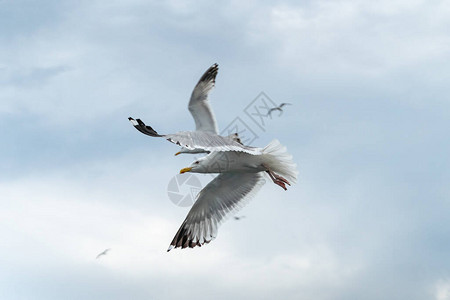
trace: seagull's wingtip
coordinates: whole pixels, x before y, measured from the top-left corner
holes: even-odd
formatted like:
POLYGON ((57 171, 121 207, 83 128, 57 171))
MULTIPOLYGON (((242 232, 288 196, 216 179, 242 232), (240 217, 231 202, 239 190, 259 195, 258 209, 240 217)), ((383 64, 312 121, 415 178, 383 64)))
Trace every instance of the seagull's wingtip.
POLYGON ((132 124, 134 126, 138 125, 138 123, 134 118, 130 117, 128 119, 132 124))
POLYGON ((170 245, 168 249, 167 248, 167 252, 168 252, 173 249, 173 245, 170 245))

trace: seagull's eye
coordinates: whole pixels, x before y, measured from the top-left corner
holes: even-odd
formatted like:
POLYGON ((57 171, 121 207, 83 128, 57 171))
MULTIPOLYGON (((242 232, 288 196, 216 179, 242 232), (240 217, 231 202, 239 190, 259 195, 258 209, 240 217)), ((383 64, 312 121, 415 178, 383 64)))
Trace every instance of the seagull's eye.
POLYGON ((194 164, 199 164, 199 161, 195 161, 194 164))

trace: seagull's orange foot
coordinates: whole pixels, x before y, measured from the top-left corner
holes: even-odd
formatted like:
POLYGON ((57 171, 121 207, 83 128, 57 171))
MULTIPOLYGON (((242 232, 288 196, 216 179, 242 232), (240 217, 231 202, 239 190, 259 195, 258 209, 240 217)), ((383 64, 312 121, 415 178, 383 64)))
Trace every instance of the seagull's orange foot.
POLYGON ((291 185, 288 180, 287 180, 281 176, 275 173, 273 173, 274 176, 276 180, 277 180, 281 181, 290 186, 291 185))
POLYGON ((284 189, 286 191, 287 189, 284 182, 280 180, 281 181, 277 180, 273 182, 278 185, 284 189))
POLYGON ((270 170, 266 170, 266 171, 269 175, 273 182, 285 190, 287 190, 285 184, 288 184, 290 187, 290 184, 286 179, 281 176, 276 174, 272 171, 270 170))

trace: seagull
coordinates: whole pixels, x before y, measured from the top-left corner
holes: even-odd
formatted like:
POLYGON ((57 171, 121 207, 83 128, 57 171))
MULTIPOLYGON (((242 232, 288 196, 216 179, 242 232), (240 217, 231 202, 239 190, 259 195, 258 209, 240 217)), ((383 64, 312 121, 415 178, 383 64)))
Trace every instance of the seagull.
POLYGON ((236 220, 240 220, 246 217, 244 216, 234 216, 235 221, 236 220))
POLYGON ((248 202, 259 190, 265 182, 264 173, 268 175, 273 182, 285 190, 287 185, 295 182, 297 177, 296 165, 292 160, 292 156, 288 154, 286 148, 275 139, 265 147, 260 149, 260 154, 250 154, 245 152, 231 151, 214 151, 192 163, 190 167, 181 169, 180 173, 190 172, 199 173, 218 173, 220 174, 200 191, 194 204, 173 239, 167 251, 177 248, 196 247, 211 242, 217 235, 219 225, 229 216, 234 214, 248 202), (218 161, 227 161, 223 166, 218 161), (224 155, 227 160, 220 160, 224 155))
POLYGON ((97 259, 104 255, 108 255, 106 254, 112 249, 109 248, 107 249, 106 249, 102 252, 97 255, 96 258, 97 259))
MULTIPOLYGON (((211 136, 219 136, 218 128, 216 120, 208 99, 209 92, 215 87, 215 81, 218 71, 218 64, 213 64, 202 76, 195 87, 193 91, 188 105, 188 109, 194 119, 196 126, 196 131, 192 132, 180 132, 176 134, 168 135, 160 135, 149 126, 146 125, 142 120, 129 117, 129 120, 137 130, 147 135, 155 137, 164 137, 168 140, 178 145, 182 146, 182 149, 174 155, 185 153, 195 154, 200 153, 209 153, 212 148, 204 148, 205 145, 197 142, 203 139, 207 139, 211 136)), ((225 137, 221 137, 220 143, 226 143, 231 140, 238 144, 241 143, 237 133, 225 137)))
POLYGON ((290 103, 282 103, 278 106, 270 109, 269 110, 267 114, 267 116, 271 115, 272 111, 279 110, 277 111, 281 111, 280 112, 279 116, 281 116, 283 112, 282 106, 283 107, 287 105, 293 105, 290 103))

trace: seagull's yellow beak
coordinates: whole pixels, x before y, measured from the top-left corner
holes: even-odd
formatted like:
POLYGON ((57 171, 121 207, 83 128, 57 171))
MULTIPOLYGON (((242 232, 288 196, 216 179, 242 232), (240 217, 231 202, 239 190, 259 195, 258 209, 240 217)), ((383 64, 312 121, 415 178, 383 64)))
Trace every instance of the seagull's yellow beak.
POLYGON ((175 152, 175 156, 179 155, 180 153, 181 155, 181 152, 177 152, 176 154, 175 152))
POLYGON ((184 168, 180 170, 180 174, 184 174, 183 173, 191 171, 193 169, 190 167, 186 167, 188 168, 184 168))

